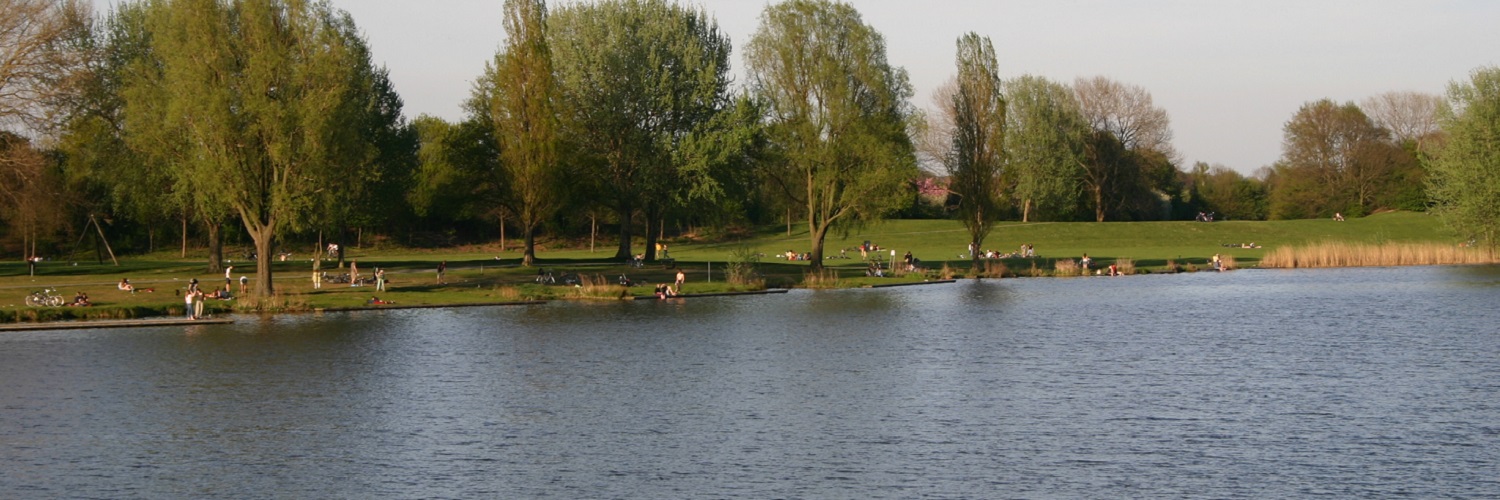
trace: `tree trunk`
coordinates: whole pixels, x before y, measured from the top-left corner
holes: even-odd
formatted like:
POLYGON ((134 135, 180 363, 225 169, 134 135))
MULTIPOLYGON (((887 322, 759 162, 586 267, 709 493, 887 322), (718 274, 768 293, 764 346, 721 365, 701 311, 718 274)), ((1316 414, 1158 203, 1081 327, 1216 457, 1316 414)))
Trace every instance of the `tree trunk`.
POLYGON ((1102 185, 1097 185, 1093 188, 1096 217, 1096 222, 1104 222, 1105 218, 1105 207, 1103 203, 1103 189, 1102 185))
POLYGON ((186 258, 188 231, 188 219, 185 213, 181 219, 182 224, 181 241, 181 254, 180 258, 186 258))
POLYGON ((618 208, 618 212, 620 220, 619 225, 619 234, 620 238, 619 245, 615 259, 622 260, 627 260, 633 257, 631 250, 632 242, 632 237, 631 216, 633 212, 633 208, 627 203, 622 203, 618 208))
POLYGON ((1032 201, 1029 197, 1023 201, 1023 217, 1022 222, 1024 223, 1029 222, 1029 215, 1031 212, 1032 205, 1032 201))
POLYGON ((660 209, 651 204, 646 207, 644 211, 644 222, 645 248, 643 252, 645 256, 645 261, 656 261, 658 258, 656 251, 657 233, 654 229, 660 229, 653 226, 657 220, 660 209))
POLYGON ((809 269, 813 271, 821 271, 823 268, 823 253, 824 241, 829 227, 828 223, 818 225, 811 222, 809 224, 812 248, 809 254, 809 269))
POLYGON ((523 235, 524 245, 522 265, 528 267, 532 266, 535 261, 535 227, 527 227, 523 225, 523 235))
POLYGON ((207 272, 214 273, 219 272, 223 270, 223 242, 222 225, 215 222, 208 222, 206 225, 208 232, 208 245, 209 249, 208 264, 207 272))
POLYGON ((272 270, 273 233, 269 225, 258 231, 249 231, 256 247, 256 277, 255 296, 264 298, 273 295, 272 270))

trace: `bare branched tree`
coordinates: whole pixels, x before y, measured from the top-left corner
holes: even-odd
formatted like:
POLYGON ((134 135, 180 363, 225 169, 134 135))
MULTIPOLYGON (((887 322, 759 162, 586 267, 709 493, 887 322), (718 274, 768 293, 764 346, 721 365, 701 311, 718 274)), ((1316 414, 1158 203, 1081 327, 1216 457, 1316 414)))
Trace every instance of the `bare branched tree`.
POLYGON ((0 0, 0 127, 19 132, 47 130, 53 124, 60 104, 69 100, 68 95, 75 89, 70 83, 84 62, 84 53, 76 43, 85 37, 92 14, 88 3, 81 0, 0 0))
POLYGON ((1393 91, 1370 97, 1360 103, 1360 107, 1365 114, 1378 125, 1391 133, 1393 139, 1400 143, 1410 141, 1420 145, 1440 131, 1437 118, 1442 99, 1439 95, 1410 91, 1393 91))
POLYGON ((1112 133, 1122 144, 1126 150, 1149 150, 1164 154, 1169 158, 1175 158, 1175 152, 1171 144, 1173 136, 1168 115, 1165 110, 1154 105, 1151 94, 1143 87, 1121 83, 1102 76, 1097 76, 1090 78, 1078 78, 1073 85, 1081 113, 1094 130, 1112 133))
POLYGON ((958 91, 957 77, 949 79, 932 91, 932 107, 923 113, 919 129, 914 135, 919 160, 925 165, 935 167, 935 171, 942 171, 943 162, 951 147, 953 134, 956 125, 952 104, 954 97, 958 91))

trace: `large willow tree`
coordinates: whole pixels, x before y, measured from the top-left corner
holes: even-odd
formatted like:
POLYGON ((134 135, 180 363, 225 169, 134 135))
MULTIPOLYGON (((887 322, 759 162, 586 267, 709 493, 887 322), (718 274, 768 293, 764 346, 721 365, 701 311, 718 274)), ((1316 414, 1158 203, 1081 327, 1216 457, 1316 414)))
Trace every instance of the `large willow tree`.
POLYGON ((792 0, 766 8, 759 28, 749 43, 746 56, 750 84, 768 108, 770 142, 781 156, 781 161, 767 167, 768 177, 796 204, 804 205, 811 239, 811 268, 821 270, 824 240, 831 229, 839 225, 879 217, 899 207, 904 200, 902 192, 907 182, 918 176, 914 153, 907 129, 911 113, 907 100, 913 95, 905 71, 887 64, 883 36, 863 22, 858 12, 850 5, 820 0, 792 0))
POLYGON ((1072 91, 1068 86, 1036 76, 1027 75, 1004 81, 1003 88, 1008 103, 1005 148, 1005 176, 1014 201, 1019 205, 1023 221, 1048 220, 1067 220, 1072 216, 1080 196, 1079 182, 1083 169, 1088 125, 1080 113, 1072 91))
POLYGON ((223 206, 239 217, 254 242, 258 258, 256 295, 267 296, 273 293, 271 259, 279 233, 304 227, 329 200, 325 189, 352 175, 369 149, 354 143, 365 139, 349 132, 348 124, 362 122, 368 105, 359 98, 370 72, 361 68, 363 52, 351 20, 326 4, 297 0, 156 0, 148 3, 147 25, 154 59, 138 65, 123 89, 129 136, 180 137, 180 141, 150 140, 138 143, 172 159, 159 167, 169 169, 176 189, 193 197, 195 206, 223 206))
POLYGON ((550 15, 548 37, 560 90, 559 110, 565 143, 578 156, 569 158, 580 166, 573 186, 590 186, 603 204, 613 207, 619 219, 620 244, 615 258, 631 257, 632 217, 639 211, 646 221, 646 258, 655 259, 655 232, 652 228, 685 181, 683 169, 673 152, 733 104, 727 91, 730 41, 704 11, 656 0, 605 0, 594 3, 567 5, 550 15))

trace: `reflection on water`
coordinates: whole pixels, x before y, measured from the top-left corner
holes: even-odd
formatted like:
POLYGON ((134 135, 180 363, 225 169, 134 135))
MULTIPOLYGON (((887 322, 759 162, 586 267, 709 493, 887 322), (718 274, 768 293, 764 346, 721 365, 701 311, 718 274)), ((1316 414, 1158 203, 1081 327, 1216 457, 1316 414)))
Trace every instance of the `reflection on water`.
POLYGON ((987 281, 879 290, 801 291, 769 296, 292 316, 181 328, 16 333, 0 336, 0 489, 9 497, 618 497, 983 498, 1004 497, 1494 497, 1500 494, 1500 343, 1495 334, 1500 267, 1214 272, 1132 277, 987 281))

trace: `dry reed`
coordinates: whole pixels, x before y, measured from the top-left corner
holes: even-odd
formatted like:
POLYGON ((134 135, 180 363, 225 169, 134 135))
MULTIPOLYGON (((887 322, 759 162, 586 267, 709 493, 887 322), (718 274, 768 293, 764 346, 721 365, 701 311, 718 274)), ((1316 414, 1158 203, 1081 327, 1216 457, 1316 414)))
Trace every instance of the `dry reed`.
POLYGON ((301 296, 285 295, 275 291, 270 297, 261 297, 248 294, 234 299, 233 309, 240 312, 274 313, 281 312, 298 312, 311 310, 308 304, 301 296))
POLYGON ((837 288, 840 284, 840 279, 835 271, 828 269, 824 269, 819 271, 805 273, 802 286, 806 288, 817 289, 824 289, 837 288))
POLYGON ((1120 258, 1115 261, 1116 270, 1119 274, 1126 275, 1131 275, 1135 274, 1135 265, 1132 259, 1128 258, 1120 258))
POLYGON ((1462 248, 1449 245, 1426 243, 1388 243, 1380 245, 1328 242, 1302 247, 1281 247, 1269 252, 1259 263, 1262 268, 1313 268, 1434 265, 1486 264, 1499 262, 1492 253, 1472 248, 1462 248))
POLYGON ((629 296, 629 289, 612 282, 601 275, 592 276, 584 275, 579 275, 579 284, 572 290, 571 297, 582 299, 623 299, 629 296))
POLYGON ((1008 267, 1002 262, 995 260, 985 260, 980 267, 971 269, 968 277, 977 278, 1003 278, 1010 274, 1008 267))
POLYGON ((1055 269, 1055 275, 1061 277, 1078 276, 1082 272, 1087 270, 1080 271, 1080 266, 1074 261, 1070 259, 1057 260, 1054 265, 1055 269))

